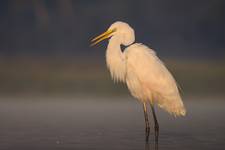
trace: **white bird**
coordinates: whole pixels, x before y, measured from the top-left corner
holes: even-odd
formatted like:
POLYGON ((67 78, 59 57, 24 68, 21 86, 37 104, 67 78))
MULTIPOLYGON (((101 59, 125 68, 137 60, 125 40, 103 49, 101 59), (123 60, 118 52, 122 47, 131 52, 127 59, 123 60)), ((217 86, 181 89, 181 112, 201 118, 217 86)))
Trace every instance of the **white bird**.
POLYGON ((161 108, 174 115, 175 116, 185 116, 186 112, 185 108, 178 90, 176 82, 171 74, 162 62, 157 56, 154 50, 140 43, 134 43, 135 39, 135 35, 134 31, 127 23, 123 22, 117 21, 110 26, 107 31, 92 40, 92 46, 96 44, 105 39, 110 38, 108 46, 106 52, 106 60, 107 66, 111 74, 112 80, 120 81, 126 83, 128 88, 132 95, 134 97, 140 101, 143 105, 144 115, 146 128, 146 142, 149 138, 150 127, 148 119, 147 103, 150 103, 154 119, 155 137, 156 142, 158 142, 159 127, 154 108, 154 104, 156 104, 161 108), (128 46, 123 52, 121 49, 121 45, 128 46))

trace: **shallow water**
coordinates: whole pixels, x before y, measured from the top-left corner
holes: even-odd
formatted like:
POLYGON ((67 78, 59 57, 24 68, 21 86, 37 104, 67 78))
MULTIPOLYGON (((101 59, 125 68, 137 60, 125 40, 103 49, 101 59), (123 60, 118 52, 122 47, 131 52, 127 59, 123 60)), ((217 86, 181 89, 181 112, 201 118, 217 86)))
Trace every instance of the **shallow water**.
MULTIPOLYGON (((0 127, 0 149, 4 150, 8 149, 13 150, 42 150, 46 149, 51 150, 102 150, 138 150, 155 149, 153 127, 151 129, 151 133, 149 145, 145 144, 144 123, 144 119, 142 107, 138 102, 130 98, 124 99, 112 99, 70 98, 62 98, 52 99, 42 98, 6 99, 0 98, 0 116, 1 120, 0 127)), ((160 127, 160 132, 158 150, 174 150, 187 149, 198 150, 202 149, 209 150, 219 150, 225 149, 225 101, 221 100, 203 100, 194 99, 185 101, 188 112, 186 117, 182 118, 175 118, 160 109, 156 109, 157 114, 160 127)))

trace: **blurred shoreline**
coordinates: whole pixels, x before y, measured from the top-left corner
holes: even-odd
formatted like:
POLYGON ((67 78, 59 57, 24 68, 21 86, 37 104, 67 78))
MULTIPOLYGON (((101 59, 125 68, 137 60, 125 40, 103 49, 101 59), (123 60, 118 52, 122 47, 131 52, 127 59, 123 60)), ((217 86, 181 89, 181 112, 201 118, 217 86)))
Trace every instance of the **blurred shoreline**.
MULTIPOLYGON (((73 95, 91 95, 104 96, 108 95, 113 96, 125 96, 129 94, 128 90, 124 84, 114 84, 106 67, 104 57, 100 59, 91 58, 84 61, 77 59, 68 59, 61 57, 56 58, 50 57, 14 57, 8 60, 6 56, 0 59, 0 66, 1 70, 0 77, 0 96, 35 95, 73 95)), ((187 97, 191 96, 216 97, 225 97, 225 85, 221 83, 225 83, 225 61, 201 60, 191 61, 168 59, 163 61, 175 77, 181 89, 181 95, 187 97)))

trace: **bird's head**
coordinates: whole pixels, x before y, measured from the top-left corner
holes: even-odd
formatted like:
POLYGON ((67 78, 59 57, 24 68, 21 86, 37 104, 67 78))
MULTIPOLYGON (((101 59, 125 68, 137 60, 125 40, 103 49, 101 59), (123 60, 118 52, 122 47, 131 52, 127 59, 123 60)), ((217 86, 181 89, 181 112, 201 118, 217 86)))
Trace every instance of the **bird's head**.
POLYGON ((91 46, 95 45, 100 42, 104 40, 105 39, 112 37, 112 36, 117 38, 121 43, 122 44, 126 46, 132 44, 135 40, 134 30, 126 23, 124 22, 118 21, 114 23, 113 23, 108 29, 107 31, 96 37, 92 40, 90 41, 92 42, 91 46))

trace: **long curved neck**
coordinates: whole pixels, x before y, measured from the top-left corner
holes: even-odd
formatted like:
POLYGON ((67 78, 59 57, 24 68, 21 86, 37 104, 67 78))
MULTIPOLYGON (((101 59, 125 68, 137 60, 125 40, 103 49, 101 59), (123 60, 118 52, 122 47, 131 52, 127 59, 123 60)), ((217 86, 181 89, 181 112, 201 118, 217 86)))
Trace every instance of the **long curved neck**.
POLYGON ((119 39, 114 36, 109 40, 109 43, 106 52, 106 61, 108 69, 110 70, 111 76, 115 81, 120 81, 125 82, 126 67, 125 56, 123 52, 121 50, 121 46, 120 48, 121 43, 119 39))

